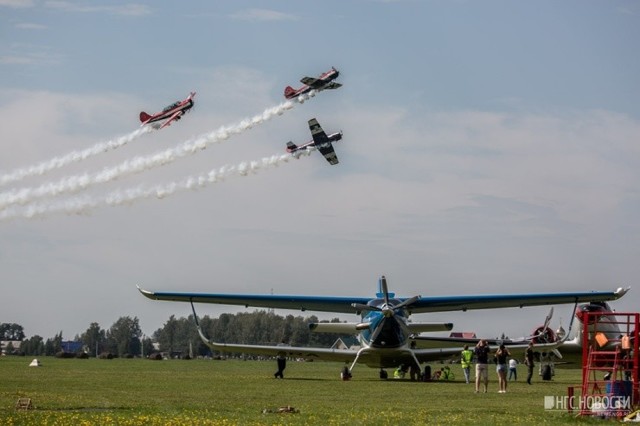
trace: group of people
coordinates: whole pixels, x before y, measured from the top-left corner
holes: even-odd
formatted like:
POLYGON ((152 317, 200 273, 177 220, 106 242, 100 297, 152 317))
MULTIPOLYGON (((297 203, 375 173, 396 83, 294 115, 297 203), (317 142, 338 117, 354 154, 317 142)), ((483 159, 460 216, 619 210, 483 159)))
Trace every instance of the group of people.
MULTIPOLYGON (((488 389, 488 369, 490 352, 490 348, 485 340, 480 340, 472 352, 466 344, 461 354, 461 363, 466 383, 470 383, 470 370, 474 355, 476 360, 475 371, 475 393, 480 392, 480 385, 482 382, 484 394, 488 389)), ((506 393, 507 387, 507 368, 509 368, 509 381, 512 377, 517 380, 517 361, 511 357, 511 353, 502 343, 494 354, 494 358, 499 386, 499 393, 506 393)), ((528 372, 527 377, 527 383, 531 384, 534 367, 534 357, 533 342, 530 342, 525 352, 524 362, 527 367, 528 372)))
MULTIPOLYGON (((472 352, 466 344, 462 351, 460 360, 466 383, 470 384, 470 369, 475 356, 476 361, 475 370, 475 392, 478 393, 482 381, 484 394, 488 389, 488 371, 490 348, 485 340, 481 339, 472 352)), ((517 361, 511 357, 511 353, 502 343, 494 354, 499 386, 499 393, 506 393, 507 387, 507 365, 509 369, 509 381, 512 377, 517 381, 517 361)), ((533 342, 530 342, 525 352, 524 362, 527 367, 527 383, 531 384, 534 367, 534 357, 533 342)), ((284 352, 277 356, 278 371, 274 374, 275 378, 284 378, 283 372, 286 367, 286 356, 284 352)), ((435 373, 432 380, 453 380, 453 375, 448 366, 435 373)), ((402 365, 394 372, 394 377, 403 378, 408 368, 402 365)), ((351 379, 350 369, 345 365, 341 373, 342 381, 351 379)), ((277 346, 284 346, 284 342, 277 346)), ((412 380, 415 376, 413 370, 412 380)))

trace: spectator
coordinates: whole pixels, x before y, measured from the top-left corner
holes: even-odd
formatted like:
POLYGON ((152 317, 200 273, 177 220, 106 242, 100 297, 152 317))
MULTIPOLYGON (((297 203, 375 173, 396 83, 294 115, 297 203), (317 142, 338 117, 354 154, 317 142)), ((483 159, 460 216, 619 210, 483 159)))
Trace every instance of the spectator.
POLYGON ((514 381, 517 381, 517 365, 518 363, 516 359, 512 358, 510 359, 509 360, 509 375, 508 380, 512 380, 512 376, 514 381))
POLYGON ((485 340, 481 339, 478 343, 475 348, 476 363, 475 388, 475 392, 478 393, 479 392, 480 382, 482 381, 484 385, 484 393, 486 393, 488 388, 488 358, 490 350, 485 340))
POLYGON ((528 371, 527 378, 527 382, 530 386, 531 384, 531 380, 533 375, 534 363, 534 353, 533 346, 534 346, 533 342, 530 342, 526 350, 525 351, 525 357, 524 362, 527 367, 528 371))
POLYGON ((473 352, 470 350, 468 345, 464 345, 464 347, 461 353, 461 367, 462 367, 466 383, 469 384, 470 380, 470 367, 472 362, 473 356, 473 352))
POLYGON ((507 360, 511 353, 506 348, 504 344, 501 344, 495 354, 496 367, 496 371, 498 376, 499 388, 499 393, 506 393, 507 383, 507 360))

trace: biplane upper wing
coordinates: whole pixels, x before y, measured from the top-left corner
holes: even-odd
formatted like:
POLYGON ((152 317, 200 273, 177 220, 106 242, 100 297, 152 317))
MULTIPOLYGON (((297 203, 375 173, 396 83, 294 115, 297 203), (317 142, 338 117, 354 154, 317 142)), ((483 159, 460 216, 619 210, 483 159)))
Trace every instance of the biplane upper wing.
POLYGON ((422 297, 410 306, 411 313, 437 312, 478 309, 488 309, 514 307, 539 306, 572 303, 579 303, 616 300, 628 293, 629 288, 619 288, 614 291, 595 291, 552 293, 493 294, 480 295, 438 296, 422 297))
POLYGON ((334 150, 331 142, 317 120, 314 118, 308 121, 309 126, 314 142, 315 147, 320 151, 328 162, 332 165, 340 163, 334 150))
MULTIPOLYGON (((342 313, 356 313, 360 310, 355 306, 369 302, 371 298, 359 297, 287 295, 227 294, 178 292, 154 292, 138 288, 143 295, 152 300, 158 300, 237 305, 248 307, 273 308, 306 311, 316 311, 342 313)), ((482 295, 421 297, 411 304, 407 309, 414 313, 454 311, 473 309, 485 309, 547 305, 596 301, 606 301, 618 299, 628 292, 628 288, 615 291, 577 292, 567 293, 546 293, 482 295)), ((399 297, 399 301, 408 300, 399 297)))

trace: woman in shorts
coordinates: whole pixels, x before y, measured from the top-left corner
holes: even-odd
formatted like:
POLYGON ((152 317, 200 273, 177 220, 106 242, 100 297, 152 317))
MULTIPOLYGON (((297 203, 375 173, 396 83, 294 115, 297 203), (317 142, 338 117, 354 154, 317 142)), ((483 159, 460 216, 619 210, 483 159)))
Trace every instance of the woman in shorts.
POLYGON ((511 353, 506 348, 504 344, 501 344, 496 352, 494 357, 496 362, 496 369, 498 377, 499 387, 499 393, 506 393, 507 383, 507 361, 511 353))

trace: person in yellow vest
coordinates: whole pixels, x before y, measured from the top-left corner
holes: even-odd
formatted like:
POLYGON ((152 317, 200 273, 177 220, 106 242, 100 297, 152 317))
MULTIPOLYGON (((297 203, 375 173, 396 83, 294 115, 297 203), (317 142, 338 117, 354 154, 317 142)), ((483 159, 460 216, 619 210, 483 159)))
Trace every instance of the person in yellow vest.
POLYGON ((402 379, 404 378, 407 371, 407 367, 403 364, 401 364, 394 372, 394 378, 397 379, 402 379))
POLYGON ((466 383, 469 384, 470 382, 470 367, 472 363, 473 355, 473 351, 469 350, 469 346, 465 345, 461 353, 461 360, 460 360, 464 375, 466 383))
POLYGON ((444 366, 446 367, 441 368, 441 373, 439 379, 442 380, 447 381, 451 381, 455 380, 455 376, 453 372, 451 370, 449 366, 444 366))

